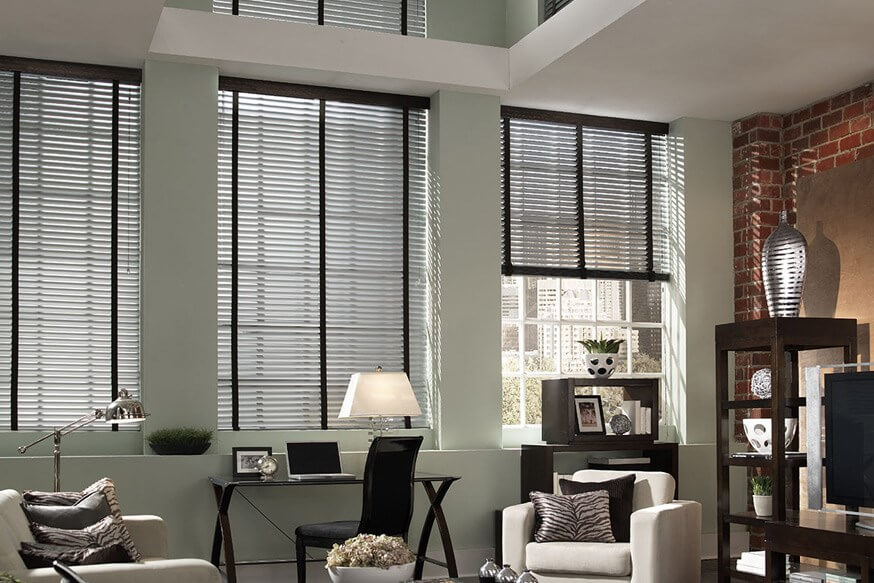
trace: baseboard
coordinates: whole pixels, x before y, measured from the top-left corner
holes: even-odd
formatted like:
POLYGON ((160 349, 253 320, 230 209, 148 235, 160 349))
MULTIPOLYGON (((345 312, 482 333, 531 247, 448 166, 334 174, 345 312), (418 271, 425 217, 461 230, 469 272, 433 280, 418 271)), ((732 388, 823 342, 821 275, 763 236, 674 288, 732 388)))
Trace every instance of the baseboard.
MULTIPOLYGON (((296 581, 296 567, 295 563, 274 564, 243 565, 237 567, 237 576, 239 581, 245 581, 249 583, 273 583, 277 581, 296 581)), ((490 547, 486 549, 466 549, 456 551, 456 560, 460 576, 470 576, 476 574, 483 563, 489 558, 493 556, 493 551, 490 547)), ((323 562, 312 562, 307 564, 307 583, 331 583, 323 562)), ((427 578, 446 577, 446 569, 426 563, 423 576, 427 578)), ((428 555, 437 560, 443 560, 443 553, 435 551, 428 555)))
MULTIPOLYGON (((716 533, 703 533, 701 540, 701 551, 702 559, 713 559, 717 558, 718 536, 716 533)), ((731 532, 731 557, 739 557, 742 552, 749 550, 749 532, 731 532)))

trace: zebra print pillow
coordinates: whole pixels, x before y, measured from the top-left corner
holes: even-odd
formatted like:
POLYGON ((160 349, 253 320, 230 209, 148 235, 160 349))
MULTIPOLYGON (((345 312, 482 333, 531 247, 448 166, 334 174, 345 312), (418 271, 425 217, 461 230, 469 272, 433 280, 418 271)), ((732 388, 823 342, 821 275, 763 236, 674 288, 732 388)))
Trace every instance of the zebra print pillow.
POLYGON ((556 495, 533 491, 530 496, 535 508, 538 524, 535 534, 535 541, 539 543, 550 542, 594 542, 611 543, 615 542, 611 526, 609 510, 609 495, 604 489, 591 492, 573 495, 556 495))
MULTIPOLYGON (((125 526, 113 516, 108 516, 92 525, 79 530, 55 528, 31 522, 31 529, 38 542, 50 545, 63 546, 69 549, 83 549, 119 545, 124 546, 121 530, 125 526)), ((134 559, 126 549, 126 555, 132 560, 134 559)))
POLYGON ((30 491, 23 494, 24 500, 31 504, 40 504, 70 506, 83 499, 97 492, 102 493, 108 503, 111 513, 118 523, 117 528, 121 543, 133 561, 141 561, 142 557, 135 547, 132 537, 124 523, 117 496, 114 483, 111 479, 104 477, 81 492, 53 493, 30 491))
POLYGON ((22 542, 19 553, 28 569, 33 569, 45 567, 51 567, 53 562, 57 560, 69 565, 81 565, 130 562, 130 558, 122 546, 118 544, 109 546, 97 547, 72 548, 68 546, 22 542))

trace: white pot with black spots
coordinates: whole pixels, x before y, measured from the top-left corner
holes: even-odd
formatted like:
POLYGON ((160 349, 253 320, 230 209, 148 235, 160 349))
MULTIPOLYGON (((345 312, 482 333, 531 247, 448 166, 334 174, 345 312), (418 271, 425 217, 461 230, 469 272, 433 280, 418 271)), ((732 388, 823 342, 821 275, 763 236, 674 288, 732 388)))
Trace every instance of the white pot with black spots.
POLYGON ((585 356, 586 371, 592 378, 609 378, 615 371, 618 361, 618 355, 614 353, 592 353, 585 356))

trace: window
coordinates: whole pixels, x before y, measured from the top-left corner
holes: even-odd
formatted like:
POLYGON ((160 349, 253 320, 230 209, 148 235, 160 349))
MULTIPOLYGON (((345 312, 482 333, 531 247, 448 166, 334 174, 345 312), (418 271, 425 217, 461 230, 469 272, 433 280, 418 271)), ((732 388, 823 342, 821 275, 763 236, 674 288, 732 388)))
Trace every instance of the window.
POLYGON ((427 99, 221 78, 219 101, 219 272, 218 355, 219 428, 228 429, 348 428, 357 425, 336 419, 351 374, 381 366, 388 370, 407 370, 424 414, 408 423, 416 427, 428 426, 430 420, 425 342, 426 116, 427 99))
POLYGON ((566 6, 570 4, 574 0, 544 0, 543 8, 544 10, 543 20, 545 21, 554 15, 566 6))
POLYGON ((92 408, 104 407, 122 387, 139 394, 140 71, 7 59, 0 62, 0 104, 0 344, 0 427, 16 430, 40 430, 67 423, 92 408))
MULTIPOLYGON (((664 327, 662 317, 663 284, 659 282, 557 278, 529 276, 502 277, 502 337, 503 425, 541 424, 541 379, 565 376, 580 376, 583 372, 583 349, 576 341, 606 337, 624 339, 615 376, 642 377, 663 376, 664 327)), ((607 420, 618 411, 621 402, 613 392, 605 391, 602 397, 607 420)))
MULTIPOLYGON (((577 341, 611 337, 623 339, 616 376, 662 376, 664 335, 662 311, 663 282, 668 280, 667 152, 665 124, 506 107, 502 109, 502 333, 503 421, 506 426, 541 423, 540 381, 545 378, 580 374, 583 352, 577 341)), ((619 411, 618 392, 604 392, 606 418, 619 411)))
POLYGON ((425 0, 289 0, 282 1, 271 0, 213 0, 213 12, 283 20, 305 23, 355 28, 381 32, 424 37, 426 33, 426 11, 425 0))

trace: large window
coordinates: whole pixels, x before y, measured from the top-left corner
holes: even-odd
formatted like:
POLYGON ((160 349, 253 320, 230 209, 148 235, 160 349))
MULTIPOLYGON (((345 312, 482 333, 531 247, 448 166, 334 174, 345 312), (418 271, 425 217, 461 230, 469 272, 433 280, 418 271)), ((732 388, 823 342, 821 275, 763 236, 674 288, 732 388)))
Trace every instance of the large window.
POLYGON ((139 386, 140 72, 136 71, 12 59, 0 61, 0 293, 0 428, 36 430, 62 425, 91 408, 104 407, 122 387, 137 395, 139 386))
POLYGON ((351 374, 381 366, 386 370, 407 370, 424 414, 406 424, 419 427, 429 425, 429 390, 425 344, 426 114, 427 100, 222 78, 219 100, 219 274, 218 352, 219 428, 226 429, 352 428, 353 424, 336 419, 351 374))
MULTIPOLYGON (((525 425, 541 423, 540 383, 543 378, 582 375, 583 350, 577 341, 604 338, 623 339, 616 376, 662 376, 663 368, 662 282, 668 281, 666 124, 505 107, 502 111, 502 324, 503 416, 504 425, 525 425)), ((607 418, 618 411, 622 396, 617 391, 603 395, 607 418)))
POLYGON ((213 0, 213 12, 314 24, 337 26, 422 37, 426 36, 426 0, 227 0, 213 0))
MULTIPOLYGON (((529 425, 541 423, 541 380, 566 376, 584 376, 583 359, 584 351, 577 341, 601 338, 617 338, 625 340, 619 354, 619 364, 615 373, 617 377, 661 377, 663 373, 663 356, 664 336, 662 309, 663 284, 658 282, 559 278, 528 276, 502 277, 502 337, 503 425, 529 425)), ((613 391, 602 394, 607 419, 618 411, 621 401, 613 391)))

